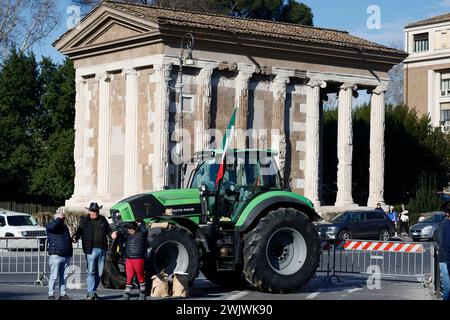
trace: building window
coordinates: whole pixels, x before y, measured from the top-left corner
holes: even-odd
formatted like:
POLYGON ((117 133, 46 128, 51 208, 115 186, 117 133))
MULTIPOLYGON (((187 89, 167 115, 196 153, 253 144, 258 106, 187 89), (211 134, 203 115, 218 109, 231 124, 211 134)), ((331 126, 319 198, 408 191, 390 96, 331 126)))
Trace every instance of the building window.
POLYGON ((447 104, 441 104, 440 119, 441 127, 444 133, 445 132, 450 133, 450 104, 446 103, 447 104))
POLYGON ((446 97, 450 96, 450 79, 442 79, 441 82, 441 97, 446 97))
POLYGON ((420 34, 414 35, 414 52, 424 52, 429 50, 429 34, 427 33, 422 33, 424 34, 420 34))

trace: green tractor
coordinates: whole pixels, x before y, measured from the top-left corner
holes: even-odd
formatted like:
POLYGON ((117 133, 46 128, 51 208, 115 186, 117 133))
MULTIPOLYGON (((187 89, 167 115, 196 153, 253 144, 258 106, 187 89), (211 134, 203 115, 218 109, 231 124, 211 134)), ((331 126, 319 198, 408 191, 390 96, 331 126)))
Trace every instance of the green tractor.
MULTIPOLYGON (((320 244, 313 222, 319 218, 311 201, 291 191, 280 175, 275 160, 276 153, 269 150, 229 150, 226 155, 223 177, 217 185, 216 180, 222 157, 222 151, 204 151, 195 155, 195 169, 190 172, 187 189, 165 190, 141 194, 122 200, 113 206, 110 211, 113 222, 117 228, 128 222, 143 220, 149 228, 149 250, 145 268, 148 278, 163 271, 170 276, 175 272, 187 272, 191 284, 201 271, 208 280, 222 286, 241 288, 249 285, 259 291, 278 293, 289 292, 305 285, 314 275, 319 262, 320 244)), ((122 289, 125 285, 123 244, 117 239, 111 243, 102 280, 105 287, 122 289)))

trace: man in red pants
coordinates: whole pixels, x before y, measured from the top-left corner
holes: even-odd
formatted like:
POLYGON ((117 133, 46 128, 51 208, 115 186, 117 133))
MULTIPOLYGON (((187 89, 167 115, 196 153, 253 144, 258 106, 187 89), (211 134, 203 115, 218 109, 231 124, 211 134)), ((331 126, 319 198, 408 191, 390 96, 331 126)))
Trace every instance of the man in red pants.
POLYGON ((146 285, 144 269, 144 262, 148 246, 148 242, 147 238, 148 234, 148 230, 143 223, 130 222, 128 225, 126 232, 117 232, 117 236, 126 238, 126 258, 125 265, 127 280, 125 292, 123 296, 123 300, 129 300, 131 292, 133 279, 136 274, 139 284, 140 295, 138 300, 146 300, 146 285))

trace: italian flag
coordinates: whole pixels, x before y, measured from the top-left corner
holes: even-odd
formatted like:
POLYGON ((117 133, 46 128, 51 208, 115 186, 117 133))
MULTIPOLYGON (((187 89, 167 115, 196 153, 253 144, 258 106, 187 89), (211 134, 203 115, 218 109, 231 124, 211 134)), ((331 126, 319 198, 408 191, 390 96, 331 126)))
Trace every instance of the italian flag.
POLYGON ((231 142, 233 138, 235 127, 236 107, 234 110, 231 118, 222 141, 222 151, 223 149, 222 159, 218 172, 216 180, 216 186, 218 186, 224 175, 225 165, 225 160, 226 154, 230 146, 231 142))

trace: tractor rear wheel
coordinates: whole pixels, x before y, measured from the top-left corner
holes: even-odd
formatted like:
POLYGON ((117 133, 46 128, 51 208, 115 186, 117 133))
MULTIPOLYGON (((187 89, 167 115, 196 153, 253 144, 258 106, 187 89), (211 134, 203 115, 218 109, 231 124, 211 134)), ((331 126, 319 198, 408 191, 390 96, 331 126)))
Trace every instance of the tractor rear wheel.
POLYGON ((147 277, 164 272, 171 278, 175 272, 182 272, 188 274, 189 283, 192 284, 194 280, 199 274, 200 262, 200 248, 191 232, 187 229, 177 225, 169 225, 169 228, 150 228, 148 238, 150 246, 148 258, 146 262, 146 267, 147 277))
POLYGON ((290 292, 303 286, 314 276, 320 257, 320 244, 317 232, 313 224, 305 214, 295 209, 289 208, 280 208, 270 212, 258 222, 254 229, 244 236, 244 274, 247 281, 260 291, 277 293, 282 292, 290 292))

